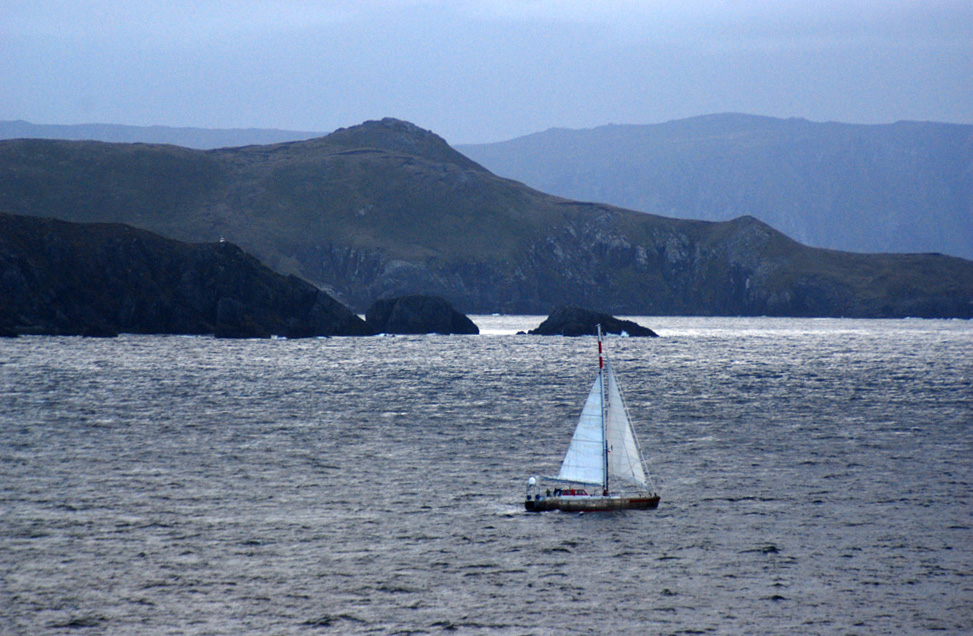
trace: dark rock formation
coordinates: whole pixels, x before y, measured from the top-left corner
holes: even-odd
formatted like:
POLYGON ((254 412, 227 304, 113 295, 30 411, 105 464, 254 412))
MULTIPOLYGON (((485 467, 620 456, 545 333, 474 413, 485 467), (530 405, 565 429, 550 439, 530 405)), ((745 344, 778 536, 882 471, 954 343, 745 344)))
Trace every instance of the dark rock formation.
POLYGON ((535 329, 527 332, 532 335, 588 336, 597 334, 597 327, 600 323, 603 333, 624 334, 635 337, 659 337, 655 332, 632 321, 618 319, 610 315, 582 308, 568 306, 558 308, 543 322, 535 329))
POLYGON ((425 334, 429 333, 448 334, 479 334, 478 327, 465 315, 457 311, 443 298, 419 295, 378 300, 366 311, 366 322, 370 328, 379 333, 404 334, 425 334))
POLYGON ((300 279, 278 275, 230 243, 186 244, 123 225, 68 223, 56 220, 0 214, 0 329, 13 333, 110 337, 119 333, 206 334, 234 337, 361 335, 371 333, 365 323, 328 295, 300 279))

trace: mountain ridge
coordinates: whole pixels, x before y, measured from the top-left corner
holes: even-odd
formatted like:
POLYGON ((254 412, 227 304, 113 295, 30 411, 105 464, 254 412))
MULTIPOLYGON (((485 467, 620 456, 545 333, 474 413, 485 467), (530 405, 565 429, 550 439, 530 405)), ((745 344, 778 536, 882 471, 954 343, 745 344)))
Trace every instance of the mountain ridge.
POLYGON ((19 139, 23 138, 105 142, 116 143, 143 143, 176 145, 189 148, 206 150, 224 147, 238 147, 250 145, 268 144, 307 139, 324 136, 327 132, 296 131, 290 130, 255 128, 214 128, 155 126, 142 126, 94 123, 80 124, 36 124, 22 120, 0 120, 0 139, 19 139))
POLYGON ((548 195, 492 173, 459 154, 435 134, 399 120, 370 121, 316 140, 205 151, 166 146, 32 140, 0 141, 0 208, 14 213, 90 222, 126 222, 182 241, 233 241, 277 271, 306 279, 360 312, 378 299, 417 294, 442 296, 463 313, 548 313, 559 305, 581 305, 612 314, 786 315, 811 316, 973 316, 973 262, 945 256, 852 254, 806 247, 750 216, 722 222, 677 219, 548 195))
POLYGON ((457 146, 459 150, 492 171, 553 194, 579 200, 596 200, 628 208, 676 217, 719 221, 750 214, 808 245, 859 252, 940 252, 973 259, 973 125, 903 121, 890 124, 863 125, 834 122, 818 123, 799 118, 783 119, 735 113, 697 117, 650 125, 610 125, 584 130, 554 129, 501 143, 457 146))

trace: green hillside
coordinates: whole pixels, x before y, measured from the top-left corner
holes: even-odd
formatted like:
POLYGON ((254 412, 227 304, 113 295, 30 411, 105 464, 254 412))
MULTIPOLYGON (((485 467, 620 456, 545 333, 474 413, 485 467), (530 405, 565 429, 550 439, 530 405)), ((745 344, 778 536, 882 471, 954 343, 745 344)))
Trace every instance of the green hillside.
POLYGON ((935 255, 860 255, 804 247, 749 216, 721 223, 674 219, 550 196, 496 176, 448 146, 439 136, 408 123, 386 118, 308 141, 207 151, 155 145, 25 140, 0 142, 0 211, 78 221, 124 222, 185 241, 233 241, 279 271, 304 277, 360 312, 378 298, 409 294, 442 295, 463 312, 547 312, 557 305, 574 304, 617 313, 861 316, 973 316, 973 262, 935 255))

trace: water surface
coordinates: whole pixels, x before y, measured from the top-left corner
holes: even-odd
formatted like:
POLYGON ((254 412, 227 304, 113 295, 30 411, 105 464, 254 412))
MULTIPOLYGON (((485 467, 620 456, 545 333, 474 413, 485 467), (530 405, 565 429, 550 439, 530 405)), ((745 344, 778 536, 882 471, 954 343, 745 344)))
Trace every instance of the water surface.
POLYGON ((594 339, 518 336, 541 318, 477 316, 482 335, 229 341, 201 338, 124 336, 114 340, 32 337, 0 342, 0 634, 466 633, 513 634, 960 634, 973 632, 973 355, 973 323, 962 321, 639 318, 664 337, 657 339, 610 338, 607 345, 663 499, 658 511, 599 514, 524 513, 521 502, 528 475, 556 473, 597 365, 594 339))

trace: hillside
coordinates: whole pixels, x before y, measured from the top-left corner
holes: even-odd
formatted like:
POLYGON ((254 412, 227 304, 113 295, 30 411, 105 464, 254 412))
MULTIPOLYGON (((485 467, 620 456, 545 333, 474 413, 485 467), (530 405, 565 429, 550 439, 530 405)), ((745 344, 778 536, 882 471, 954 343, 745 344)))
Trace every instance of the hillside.
POLYGON ((417 294, 442 296, 463 312, 548 313, 559 305, 579 305, 616 314, 785 315, 812 316, 973 316, 973 261, 934 255, 860 255, 804 247, 750 216, 723 223, 680 220, 558 198, 496 176, 448 146, 440 137, 405 122, 389 119, 337 131, 317 140, 203 152, 168 146, 34 140, 0 141, 0 210, 77 221, 125 222, 185 241, 233 241, 278 271, 297 275, 325 289, 359 312, 380 298, 417 294))
POLYGON ((324 293, 293 277, 287 278, 270 270, 230 243, 188 245, 120 224, 78 224, 48 219, 0 214, 0 331, 25 334, 82 335, 114 335, 118 333, 205 334, 238 337, 361 335, 370 332, 363 321, 324 293))
POLYGON ((699 117, 654 125, 610 125, 587 130, 555 129, 501 143, 458 147, 464 153, 499 175, 517 179, 539 190, 577 200, 597 201, 679 218, 725 221, 744 215, 752 215, 807 245, 863 252, 939 252, 973 259, 973 126, 905 121, 888 125, 856 125, 728 114, 699 117))

